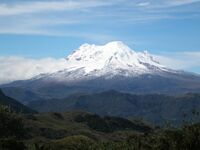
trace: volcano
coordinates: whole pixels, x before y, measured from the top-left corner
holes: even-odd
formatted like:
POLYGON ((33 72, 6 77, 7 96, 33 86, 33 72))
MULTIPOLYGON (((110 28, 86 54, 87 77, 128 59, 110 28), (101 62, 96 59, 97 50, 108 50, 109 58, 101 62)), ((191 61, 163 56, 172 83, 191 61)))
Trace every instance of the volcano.
POLYGON ((86 93, 99 92, 109 90, 116 90, 122 92, 145 94, 153 93, 170 94, 181 94, 191 92, 200 92, 200 76, 195 74, 168 68, 161 64, 150 54, 146 51, 142 52, 136 52, 120 41, 115 41, 103 45, 85 44, 81 45, 78 49, 73 51, 66 59, 66 68, 57 72, 52 73, 42 74, 31 79, 22 81, 16 81, 3 86, 3 90, 8 95, 17 99, 23 102, 26 101, 25 98, 34 99, 33 97, 48 98, 62 98, 75 93, 86 93), (16 88, 21 90, 24 96, 22 97, 15 94, 16 88))

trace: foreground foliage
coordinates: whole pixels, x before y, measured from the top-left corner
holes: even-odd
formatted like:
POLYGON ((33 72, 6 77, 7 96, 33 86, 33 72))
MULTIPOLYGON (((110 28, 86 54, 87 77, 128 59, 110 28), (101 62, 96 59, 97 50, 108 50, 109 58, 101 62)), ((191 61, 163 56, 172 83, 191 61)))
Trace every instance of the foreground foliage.
POLYGON ((130 121, 126 119, 111 117, 102 117, 88 113, 80 112, 70 112, 61 114, 59 113, 50 113, 29 115, 19 114, 11 111, 9 107, 1 106, 0 109, 0 149, 3 150, 71 150, 197 150, 200 146, 200 124, 188 124, 178 129, 174 128, 154 129, 143 123, 130 121))

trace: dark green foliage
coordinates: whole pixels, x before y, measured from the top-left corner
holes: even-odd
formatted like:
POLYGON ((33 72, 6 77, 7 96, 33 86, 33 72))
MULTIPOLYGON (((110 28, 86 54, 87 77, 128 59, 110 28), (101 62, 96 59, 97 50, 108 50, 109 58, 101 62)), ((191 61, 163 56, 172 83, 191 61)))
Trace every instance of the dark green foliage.
POLYGON ((55 112, 51 114, 53 115, 52 116, 56 118, 57 119, 63 120, 64 119, 61 113, 57 113, 55 112))
POLYGON ((200 125, 198 124, 194 125, 188 126, 186 128, 180 129, 175 129, 161 130, 161 131, 148 134, 138 135, 133 135, 127 138, 126 140, 114 142, 115 141, 107 142, 98 142, 93 145, 92 144, 92 149, 99 150, 107 150, 105 149, 114 150, 198 150, 200 146, 200 125))
POLYGON ((53 149, 62 150, 88 150, 89 147, 91 147, 89 146, 93 144, 93 140, 85 136, 81 135, 74 135, 76 136, 71 136, 58 140, 57 140, 51 144, 53 144, 52 148, 53 146, 53 149))
POLYGON ((9 139, 0 139, 0 149, 3 150, 26 150, 26 147, 23 142, 16 140, 18 139, 11 138, 9 139))
POLYGON ((22 139, 25 135, 26 130, 25 132, 23 121, 21 116, 13 112, 12 112, 10 108, 6 106, 0 105, 0 149, 11 150, 21 150, 25 149, 24 143, 19 140, 22 139))
POLYGON ((80 122, 86 122, 87 125, 91 128, 98 131, 107 132, 112 132, 113 130, 106 121, 101 118, 97 115, 88 115, 82 116, 80 115, 76 117, 75 120, 75 121, 80 122))
POLYGON ((1 133, 0 142, 0 149, 5 150, 22 150, 26 149, 31 150, 198 150, 200 146, 200 124, 192 124, 194 123, 187 124, 183 127, 178 129, 174 128, 170 128, 154 130, 147 126, 136 123, 123 118, 113 117, 100 117, 100 116, 82 112, 54 113, 29 115, 27 116, 20 114, 13 113, 8 107, 2 106, 0 110, 0 117, 1 121, 0 128, 1 133), (30 135, 27 139, 24 135, 24 133, 30 135))
POLYGON ((99 116, 97 115, 88 114, 84 115, 80 115, 76 116, 75 121, 80 122, 85 122, 90 128, 98 131, 107 132, 113 132, 119 130, 135 130, 143 132, 147 132, 151 131, 151 128, 147 126, 143 126, 132 122, 126 119, 125 119, 118 117, 106 117, 102 118, 99 116))
MULTIPOLYGON (((7 97, 0 92, 0 103, 4 105, 0 105, 0 150, 198 150, 200 146, 200 123, 195 123, 199 118, 198 106, 199 94, 188 94, 183 98, 173 98, 174 102, 184 100, 184 104, 174 104, 181 108, 181 111, 185 110, 190 114, 184 113, 183 116, 183 120, 184 126, 181 128, 172 128, 170 124, 166 126, 168 128, 158 128, 154 129, 143 123, 132 121, 119 117, 101 116, 83 112, 79 112, 57 113, 58 112, 34 114, 32 110, 30 110, 14 100, 7 97), (185 104, 190 105, 192 102, 192 109, 186 109, 185 104), (25 112, 26 114, 18 113, 20 112, 25 112)), ((160 106, 166 105, 165 101, 170 97, 165 97, 166 99, 159 100, 160 96, 148 95, 149 103, 141 103, 141 101, 145 101, 145 96, 137 96, 133 97, 128 94, 123 94, 113 91, 98 95, 95 100, 92 94, 88 97, 82 96, 76 101, 74 106, 79 107, 95 110, 91 106, 99 105, 99 110, 101 111, 106 108, 100 107, 107 103, 111 106, 111 104, 120 110, 126 106, 126 110, 130 110, 126 104, 133 105, 140 108, 141 107, 146 109, 150 107, 153 109, 153 113, 158 113, 162 114, 164 113, 160 106), (155 102, 158 102, 159 107, 155 106, 155 102), (103 97, 104 101, 98 101, 103 97), (119 102, 121 102, 121 106, 118 106, 119 102), (109 104, 106 100, 110 100, 109 104)), ((172 108, 167 111, 173 111, 177 106, 172 108)), ((70 104, 74 103, 69 100, 70 104)), ((171 112, 167 115, 172 115, 171 112)), ((172 105, 167 104, 168 107, 172 105)))
POLYGON ((20 116, 15 113, 11 111, 9 107, 0 105, 0 138, 4 138, 13 137, 20 138, 24 135, 24 131, 22 119, 20 116))
POLYGON ((38 134, 39 132, 40 136, 45 137, 51 139, 56 139, 61 138, 66 136, 67 134, 65 130, 56 130, 46 127, 44 128, 39 128, 38 134))
POLYGON ((183 129, 184 138, 183 138, 184 140, 182 144, 183 144, 183 147, 187 147, 189 149, 199 149, 200 145, 200 124, 194 124, 196 125, 189 126, 185 126, 183 129))

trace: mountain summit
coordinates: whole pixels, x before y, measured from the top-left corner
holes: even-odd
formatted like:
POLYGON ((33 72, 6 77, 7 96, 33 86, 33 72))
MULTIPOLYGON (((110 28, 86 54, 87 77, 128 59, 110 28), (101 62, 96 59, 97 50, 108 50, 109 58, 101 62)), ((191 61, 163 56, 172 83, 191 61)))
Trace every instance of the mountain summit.
POLYGON ((101 46, 92 44, 92 45, 88 44, 84 44, 82 45, 70 55, 67 58, 68 67, 67 69, 72 71, 73 70, 82 69, 85 73, 83 74, 93 74, 97 75, 110 74, 118 74, 122 71, 127 73, 123 74, 124 75, 132 75, 130 76, 137 75, 147 73, 154 73, 158 71, 162 71, 167 69, 166 68, 158 63, 159 62, 155 61, 153 57, 145 51, 144 53, 136 52, 131 49, 121 41, 114 41, 101 46))
MULTIPOLYGON (((30 100, 34 97, 49 98, 62 98, 74 93, 90 92, 96 92, 108 90, 114 90, 133 93, 154 93, 177 94, 189 92, 200 92, 200 76, 190 73, 170 69, 162 65, 158 62, 147 52, 136 52, 134 51, 123 43, 119 41, 114 41, 100 46, 92 44, 83 44, 69 56, 66 59, 65 69, 59 71, 54 73, 44 74, 35 77, 29 80, 21 81, 17 81, 4 86, 4 91, 10 96, 15 98, 14 93, 19 88, 21 92, 28 96, 27 93, 31 93, 30 100)), ((23 103, 25 101, 22 94, 23 103)), ((22 100, 18 96, 18 99, 22 100)))
POLYGON ((81 80, 88 80, 93 79, 99 77, 111 78, 119 76, 126 77, 134 77, 145 74, 163 74, 163 72, 173 72, 173 71, 165 67, 156 61, 147 51, 143 52, 136 52, 120 41, 113 41, 115 42, 110 42, 104 45, 85 44, 81 45, 78 49, 72 52, 66 59, 66 68, 58 72, 48 75, 48 78, 44 75, 47 80, 54 79, 54 80, 63 82, 64 81, 70 82, 76 80, 76 81, 81 80))
POLYGON ((52 74, 46 74, 35 77, 38 78, 43 78, 43 80, 61 82, 74 82, 85 80, 89 80, 101 77, 108 79, 118 77, 135 77, 146 74, 156 75, 160 75, 167 72, 171 73, 176 71, 169 69, 162 65, 153 58, 147 51, 141 52, 136 52, 120 41, 113 41, 115 42, 110 42, 104 45, 85 44, 81 45, 78 49, 73 51, 66 59, 66 65, 65 69, 52 74))

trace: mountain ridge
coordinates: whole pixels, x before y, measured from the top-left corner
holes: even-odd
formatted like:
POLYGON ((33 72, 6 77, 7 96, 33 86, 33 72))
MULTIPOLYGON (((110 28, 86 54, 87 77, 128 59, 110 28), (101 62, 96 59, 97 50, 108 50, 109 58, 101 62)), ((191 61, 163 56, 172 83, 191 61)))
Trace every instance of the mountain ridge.
MULTIPOLYGON (((82 45, 76 50, 66 58, 68 66, 63 72, 67 74, 67 72, 77 71, 75 72, 81 71, 81 75, 77 74, 78 78, 87 78, 87 76, 91 76, 89 77, 95 76, 99 77, 101 76, 108 75, 108 74, 112 76, 118 75, 127 76, 137 76, 142 74, 153 73, 164 71, 171 71, 172 73, 172 70, 168 69, 159 63, 146 51, 143 53, 134 51, 122 42, 120 41, 114 41, 108 43, 104 45, 84 44, 82 45), (123 71, 123 73, 120 72, 123 71)), ((51 75, 56 77, 57 76, 54 74, 58 74, 58 78, 62 78, 62 73, 55 73, 51 75)))
MULTIPOLYGON (((166 123, 168 121, 174 125, 180 125, 184 119, 194 119, 192 115, 192 111, 198 111, 200 108, 200 94, 189 93, 185 95, 181 96, 171 96, 160 94, 149 94, 145 95, 125 93, 113 90, 104 91, 104 92, 88 94, 83 94, 72 95, 63 99, 53 99, 41 101, 36 101, 29 103, 29 107, 33 108, 41 112, 52 112, 50 111, 62 112, 76 110, 80 110, 89 112, 104 116, 113 116, 129 118, 138 118, 136 119, 142 118, 147 121, 152 123, 161 125, 166 123), (184 114, 188 116, 184 118, 184 114)), ((199 121, 198 119, 193 121, 199 121)))
POLYGON ((7 96, 3 93, 1 89, 0 90, 0 105, 6 106, 9 107, 10 110, 18 112, 30 114, 32 113, 36 113, 36 111, 31 109, 31 108, 28 107, 20 103, 14 99, 11 98, 7 96))
POLYGON ((134 51, 123 43, 118 41, 119 42, 111 42, 104 45, 84 44, 81 46, 66 58, 66 68, 57 72, 49 74, 42 74, 31 79, 22 81, 17 81, 1 86, 10 97, 14 96, 13 92, 7 92, 19 88, 25 91, 30 91, 34 97, 38 97, 42 99, 57 98, 63 98, 69 95, 79 92, 86 92, 91 93, 104 91, 112 89, 123 92, 143 94, 154 93, 160 93, 173 95, 176 94, 183 94, 189 92, 200 92, 200 76, 195 74, 174 70, 166 67, 158 63, 151 55, 146 52, 143 53, 134 51))

